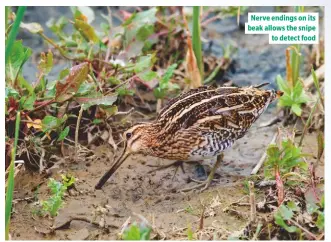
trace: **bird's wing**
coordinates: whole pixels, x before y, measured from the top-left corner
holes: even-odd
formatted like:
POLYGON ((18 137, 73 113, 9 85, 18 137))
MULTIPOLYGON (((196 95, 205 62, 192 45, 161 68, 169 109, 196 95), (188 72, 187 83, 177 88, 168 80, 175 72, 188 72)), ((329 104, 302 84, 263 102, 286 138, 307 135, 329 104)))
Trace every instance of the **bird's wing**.
POLYGON ((181 94, 174 98, 169 101, 162 109, 159 114, 157 118, 158 119, 162 118, 162 117, 167 110, 175 103, 193 94, 208 90, 209 89, 211 89, 211 87, 205 86, 201 86, 201 87, 194 89, 192 89, 186 92, 181 93, 181 94))
POLYGON ((196 89, 193 89, 180 95, 177 97, 169 101, 169 102, 161 111, 157 119, 158 122, 168 122, 174 117, 187 109, 192 105, 196 103, 203 102, 208 99, 214 96, 219 96, 229 94, 234 92, 239 88, 231 87, 221 87, 217 88, 213 86, 203 86, 196 89))
POLYGON ((207 129, 211 127, 212 130, 247 130, 252 124, 262 113, 269 104, 271 100, 272 92, 251 88, 220 88, 212 92, 205 91, 194 95, 188 96, 183 101, 179 100, 173 104, 163 115, 158 121, 164 119, 164 129, 168 132, 174 133, 179 130, 193 128, 207 129))

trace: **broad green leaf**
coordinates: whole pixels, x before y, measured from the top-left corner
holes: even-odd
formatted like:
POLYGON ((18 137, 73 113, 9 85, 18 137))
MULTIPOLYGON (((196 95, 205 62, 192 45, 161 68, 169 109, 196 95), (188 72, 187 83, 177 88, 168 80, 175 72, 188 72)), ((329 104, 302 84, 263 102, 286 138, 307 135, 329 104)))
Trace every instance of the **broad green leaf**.
POLYGON ((134 67, 134 69, 135 73, 139 73, 148 69, 150 69, 155 61, 155 55, 150 55, 144 56, 139 57, 134 67))
POLYGON ((279 208, 278 210, 280 213, 283 219, 284 218, 286 220, 288 220, 292 218, 293 216, 293 211, 286 206, 282 204, 279 208))
POLYGON ((280 90, 284 92, 286 94, 290 94, 291 91, 289 85, 288 87, 288 83, 283 80, 283 78, 279 75, 277 75, 276 80, 278 86, 280 90))
POLYGON ((23 96, 20 101, 20 105, 23 110, 32 110, 34 109, 34 105, 36 98, 36 96, 33 92, 32 95, 28 96, 23 96))
POLYGON ((30 48, 23 47, 22 40, 19 40, 14 42, 10 56, 8 58, 8 62, 6 66, 6 80, 9 79, 12 83, 15 81, 19 74, 23 65, 28 59, 31 56, 32 52, 30 48))
POLYGON ((111 96, 107 96, 93 97, 76 97, 75 99, 78 103, 83 104, 84 104, 84 109, 88 109, 90 107, 94 105, 103 105, 107 106, 111 105, 117 100, 117 96, 115 95, 111 96))
POLYGON ((92 90, 96 90, 96 87, 94 83, 91 83, 85 82, 83 83, 82 83, 78 90, 76 95, 78 96, 82 96, 86 95, 92 91, 92 90))
POLYGON ((295 226, 288 226, 283 219, 279 212, 276 212, 274 216, 275 218, 275 223, 280 226, 286 230, 291 233, 296 232, 298 228, 295 226))
POLYGON ((75 66, 71 68, 70 73, 67 77, 64 82, 58 81, 56 84, 56 101, 58 102, 62 102, 66 101, 74 96, 83 82, 87 79, 87 77, 89 69, 89 64, 85 62, 85 63, 80 64, 75 66))
POLYGON ((59 75, 59 80, 61 80, 68 75, 69 75, 70 71, 69 69, 65 69, 61 71, 59 75))
POLYGON ((168 67, 162 78, 163 83, 164 82, 168 82, 170 80, 173 75, 173 74, 177 67, 177 64, 175 63, 168 67))
POLYGON ((304 103, 306 103, 311 100, 310 99, 304 92, 302 93, 301 94, 301 95, 295 99, 295 103, 301 104, 304 103))
POLYGON ((64 140, 67 136, 69 132, 69 126, 68 126, 62 131, 61 132, 59 135, 58 141, 60 141, 64 140))
POLYGON ((41 54, 40 60, 39 63, 38 68, 43 74, 47 75, 51 70, 53 66, 53 54, 50 49, 49 51, 46 55, 43 51, 41 54))
POLYGON ((48 132, 49 131, 57 128, 66 120, 66 116, 65 116, 61 119, 56 117, 47 115, 47 117, 46 115, 42 121, 42 128, 44 132, 48 132))
POLYGON ((279 105, 283 107, 291 107, 291 106, 293 103, 293 101, 289 95, 284 93, 285 94, 281 97, 280 97, 279 101, 279 105))
POLYGON ((301 116, 302 112, 302 110, 299 104, 293 104, 291 107, 292 112, 296 114, 297 116, 301 116))
POLYGON ((295 101, 295 98, 301 96, 301 94, 303 91, 303 86, 301 82, 299 81, 297 81, 293 89, 292 95, 293 93, 293 98, 295 101))
POLYGON ((46 87, 45 97, 55 97, 56 93, 56 85, 57 81, 51 81, 53 82, 49 82, 46 87))
POLYGON ((31 23, 25 23, 21 22, 20 27, 25 29, 34 34, 41 33, 43 32, 43 30, 42 26, 38 23, 35 22, 31 23))
POLYGON ((154 96, 158 99, 163 99, 165 97, 166 93, 167 92, 163 89, 159 87, 155 88, 153 92, 154 92, 154 96))
POLYGON ((137 32, 137 36, 136 34, 137 40, 141 41, 145 41, 148 37, 154 33, 154 25, 146 25, 142 26, 137 32))
POLYGON ((138 74, 139 78, 143 80, 144 81, 149 81, 154 80, 158 76, 156 72, 152 71, 149 71, 149 70, 138 74))
POLYGON ((75 18, 74 26, 81 34, 86 40, 86 41, 96 43, 100 40, 99 39, 95 32, 93 27, 86 22, 82 20, 76 19, 75 18))
POLYGON ((132 53, 140 54, 144 46, 144 42, 147 38, 153 34, 154 30, 154 25, 156 21, 156 16, 157 8, 151 8, 151 9, 137 13, 133 13, 130 18, 125 21, 122 25, 124 28, 124 39, 123 44, 125 49, 130 53, 129 57, 133 57, 135 55, 132 53))
POLYGON ((317 205, 318 201, 318 197, 317 199, 315 192, 313 188, 308 188, 308 189, 305 193, 305 200, 307 212, 310 214, 312 214, 318 211, 319 210, 319 206, 317 205))
POLYGON ((27 89, 30 94, 34 93, 34 89, 30 83, 26 80, 25 79, 22 75, 23 74, 19 74, 17 79, 18 79, 19 86, 20 86, 27 89))
POLYGON ((134 17, 132 22, 135 22, 140 24, 140 26, 150 24, 154 24, 156 22, 157 18, 156 17, 157 9, 158 8, 154 7, 148 10, 137 13, 134 17))
POLYGON ((17 99, 19 97, 19 93, 14 89, 10 87, 7 87, 6 85, 5 90, 5 98, 7 101, 8 97, 14 97, 12 98, 17 99))

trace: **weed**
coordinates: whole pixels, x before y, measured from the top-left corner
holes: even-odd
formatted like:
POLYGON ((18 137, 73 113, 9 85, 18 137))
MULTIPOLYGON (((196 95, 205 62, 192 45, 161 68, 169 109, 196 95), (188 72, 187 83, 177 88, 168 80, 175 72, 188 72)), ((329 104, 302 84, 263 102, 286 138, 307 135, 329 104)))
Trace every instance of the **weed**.
POLYGON ((280 97, 278 104, 282 107, 289 107, 293 113, 297 115, 297 116, 301 116, 302 112, 302 110, 301 105, 307 103, 309 100, 308 96, 305 93, 303 86, 303 84, 299 81, 296 82, 294 87, 291 87, 289 83, 282 79, 282 78, 279 74, 276 79, 279 89, 284 93, 282 97, 280 97))
POLYGON ((194 240, 194 232, 193 232, 191 224, 189 224, 187 230, 187 239, 190 240, 194 240))
POLYGON ((67 190, 69 188, 74 185, 75 180, 76 180, 74 176, 61 175, 62 179, 62 183, 57 181, 52 178, 49 179, 48 186, 50 190, 51 194, 51 196, 46 200, 41 202, 42 209, 37 213, 43 215, 49 214, 52 218, 53 217, 57 216, 60 208, 62 208, 64 202, 63 200, 64 194, 67 190))
POLYGON ((307 156, 301 152, 301 148, 296 146, 293 141, 288 139, 289 140, 283 140, 280 147, 274 144, 270 145, 267 150, 267 159, 265 165, 264 174, 267 179, 275 179, 275 175, 278 170, 281 176, 286 176, 294 173, 290 173, 293 168, 297 167, 304 171, 307 171, 308 167, 306 162, 302 160, 302 157, 307 156))
POLYGON ((135 222, 129 226, 129 227, 125 229, 123 234, 122 237, 123 240, 150 240, 150 234, 152 230, 149 226, 144 223, 142 223, 139 225, 138 226, 136 222, 135 222))

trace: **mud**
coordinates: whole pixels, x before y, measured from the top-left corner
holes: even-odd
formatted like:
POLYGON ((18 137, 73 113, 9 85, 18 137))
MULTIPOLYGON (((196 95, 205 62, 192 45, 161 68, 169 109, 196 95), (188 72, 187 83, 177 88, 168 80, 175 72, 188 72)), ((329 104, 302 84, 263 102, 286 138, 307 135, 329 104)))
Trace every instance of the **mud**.
MULTIPOLYGON (((271 118, 273 113, 267 113, 261 117, 259 122, 254 125, 246 136, 236 142, 233 147, 225 152, 224 162, 217 172, 218 181, 213 183, 210 189, 202 193, 196 191, 185 193, 176 192, 184 187, 193 186, 193 182, 188 183, 189 177, 199 179, 195 171, 194 165, 185 165, 185 173, 179 170, 174 177, 175 166, 164 170, 148 173, 153 169, 147 165, 166 164, 170 161, 150 157, 138 156, 131 156, 118 171, 105 185, 101 191, 94 190, 94 186, 105 171, 111 164, 112 160, 101 158, 103 153, 113 157, 113 150, 107 146, 98 147, 92 159, 80 159, 78 164, 66 158, 57 173, 71 173, 77 178, 76 187, 78 192, 65 198, 65 204, 54 221, 55 226, 64 223, 70 216, 81 216, 91 219, 93 211, 99 206, 109 205, 109 213, 105 216, 106 224, 114 226, 106 233, 101 229, 84 222, 72 222, 70 229, 57 231, 54 235, 45 236, 35 230, 45 230, 54 223, 49 218, 41 218, 32 214, 37 206, 32 202, 20 201, 15 204, 11 224, 11 234, 13 239, 79 239, 81 234, 77 232, 85 228, 88 230, 88 239, 115 239, 122 225, 134 212, 147 218, 161 232, 169 239, 185 238, 186 234, 178 232, 189 225, 196 229, 198 225, 203 203, 208 207, 213 200, 217 199, 219 204, 210 214, 214 215, 204 219, 204 227, 214 227, 216 231, 221 230, 220 236, 226 237, 232 232, 236 231, 247 223, 249 216, 249 209, 244 209, 242 218, 221 211, 228 205, 244 196, 242 179, 249 174, 261 156, 272 137, 276 127, 258 128, 259 124, 271 118), (190 212, 184 211, 190 208, 190 212)), ((39 200, 46 199, 48 195, 47 183, 42 183, 37 191, 32 191, 39 184, 45 180, 34 174, 23 173, 17 177, 15 189, 15 199, 21 198, 34 197, 39 200)), ((60 174, 55 174, 51 177, 59 179, 60 174)), ((208 162, 205 163, 208 171, 208 162)))
MULTIPOLYGON (((10 231, 13 240, 40 240, 44 239, 57 240, 67 239, 71 240, 96 239, 105 240, 116 239, 121 227, 131 215, 133 221, 137 219, 134 212, 143 216, 155 227, 151 238, 160 239, 187 239, 187 227, 192 226, 193 232, 198 228, 203 207, 205 207, 204 226, 203 231, 210 231, 201 234, 200 239, 226 239, 233 233, 244 228, 248 221, 250 212, 248 206, 239 207, 237 214, 227 213, 222 210, 232 203, 237 201, 244 196, 243 180, 248 177, 250 173, 260 159, 277 129, 277 125, 260 128, 261 124, 274 118, 276 110, 272 106, 261 117, 245 136, 234 144, 232 148, 226 150, 223 163, 217 171, 216 180, 208 190, 201 193, 195 191, 184 193, 176 192, 180 189, 194 185, 189 178, 204 179, 197 173, 194 165, 185 164, 185 174, 180 170, 175 174, 174 166, 165 170, 147 173, 153 169, 147 165, 166 164, 170 161, 150 157, 138 156, 133 156, 128 159, 117 172, 105 185, 101 191, 94 190, 94 186, 113 161, 114 151, 110 146, 101 146, 93 151, 93 157, 81 157, 77 162, 65 157, 52 177, 59 180, 61 174, 69 173, 78 178, 76 185, 77 190, 65 197, 65 203, 58 216, 54 220, 40 217, 34 214, 36 207, 36 201, 46 199, 49 195, 47 184, 47 180, 39 175, 23 171, 19 173, 15 181, 14 203, 10 231), (91 219, 98 207, 108 208, 108 213, 103 217, 110 229, 106 230, 92 224, 80 221, 73 221, 68 229, 58 230, 54 234, 43 233, 48 232, 50 226, 62 224, 73 216, 91 219), (29 197, 29 201, 16 200, 29 197)), ((285 75, 285 50, 287 46, 268 44, 268 36, 254 35, 245 35, 243 30, 239 30, 234 18, 210 24, 204 35, 208 38, 208 33, 216 32, 215 36, 211 37, 215 42, 212 47, 212 52, 222 56, 221 43, 234 43, 240 49, 235 57, 238 65, 234 74, 228 77, 238 85, 256 84, 269 81, 275 86, 274 81, 277 74, 285 75)), ((30 10, 29 21, 46 22, 45 16, 54 16, 49 11, 56 13, 55 17, 64 14, 71 14, 66 8, 42 8, 43 11, 30 10), (43 14, 33 15, 34 12, 43 14)), ((313 153, 317 150, 316 145, 316 135, 307 135, 304 145, 308 149, 306 153, 313 153)), ((24 76, 33 83, 36 62, 31 60, 24 71, 24 76)), ((26 34, 25 44, 33 48, 41 44, 39 39, 29 39, 26 34)), ((69 63, 62 63, 53 70, 55 79, 58 70, 69 63)), ((322 164, 319 169, 322 174, 325 168, 322 164)), ((95 221, 100 222, 100 215, 95 221)), ((209 162, 206 162, 207 171, 209 162)))

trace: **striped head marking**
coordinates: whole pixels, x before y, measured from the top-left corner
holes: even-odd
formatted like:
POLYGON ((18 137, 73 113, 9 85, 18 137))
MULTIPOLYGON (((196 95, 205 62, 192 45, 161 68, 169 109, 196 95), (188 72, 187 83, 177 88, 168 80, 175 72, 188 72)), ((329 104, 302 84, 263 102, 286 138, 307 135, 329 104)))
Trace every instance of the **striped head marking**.
POLYGON ((152 124, 148 123, 143 123, 141 124, 137 124, 133 126, 126 131, 124 133, 123 137, 126 143, 126 151, 132 154, 133 153, 139 153, 148 154, 149 147, 150 147, 153 141, 152 139, 154 128, 152 124))

